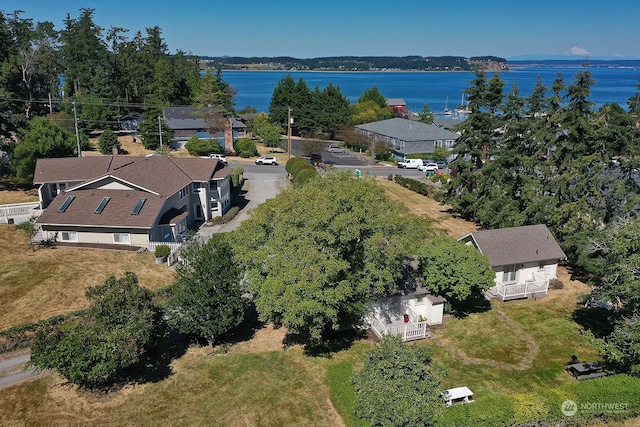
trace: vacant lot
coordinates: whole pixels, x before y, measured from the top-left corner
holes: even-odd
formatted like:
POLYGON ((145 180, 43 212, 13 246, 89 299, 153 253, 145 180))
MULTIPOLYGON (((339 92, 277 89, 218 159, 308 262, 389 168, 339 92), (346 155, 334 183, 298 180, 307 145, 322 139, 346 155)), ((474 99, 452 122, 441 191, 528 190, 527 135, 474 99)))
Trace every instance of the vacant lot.
POLYGON ((65 313, 87 307, 87 302, 84 295, 86 287, 102 283, 111 275, 121 276, 125 271, 132 271, 136 273, 142 286, 153 290, 171 283, 173 275, 166 265, 156 265, 153 254, 148 252, 141 254, 129 252, 65 248, 39 248, 33 251, 29 247, 27 237, 12 225, 0 224, 0 308, 0 330, 19 324, 47 318, 53 315, 65 313))

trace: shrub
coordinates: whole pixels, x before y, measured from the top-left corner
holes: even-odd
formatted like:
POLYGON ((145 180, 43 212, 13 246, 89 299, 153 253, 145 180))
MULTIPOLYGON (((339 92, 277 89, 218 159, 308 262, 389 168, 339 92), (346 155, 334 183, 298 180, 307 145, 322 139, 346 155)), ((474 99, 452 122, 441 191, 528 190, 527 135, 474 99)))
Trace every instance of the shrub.
POLYGON ((396 175, 395 182, 404 187, 425 196, 429 196, 430 192, 429 186, 423 182, 418 181, 410 178, 406 178, 400 175, 396 175))
POLYGON ((241 167, 237 167, 231 172, 230 176, 232 184, 232 187, 237 187, 241 185, 242 184, 244 169, 241 167))
POLYGON ((563 289, 564 285, 562 281, 556 278, 557 279, 551 279, 549 282, 549 288, 552 289, 563 289))
POLYGON ((289 159, 285 165, 285 169, 288 173, 292 173, 292 169, 294 166, 301 165, 305 163, 309 165, 310 165, 309 161, 303 158, 299 157, 294 157, 290 159, 289 159))
POLYGON ((301 185, 304 184, 317 175, 317 171, 313 168, 309 169, 305 168, 300 170, 293 176, 293 183, 297 185, 301 185))
POLYGON ((196 156, 204 156, 215 153, 224 153, 224 149, 216 139, 200 139, 196 136, 192 136, 189 140, 185 145, 185 147, 191 155, 196 156))
POLYGON ((235 150, 238 155, 243 158, 247 158, 258 155, 258 151, 254 142, 254 141, 248 138, 239 138, 235 143, 235 150))
POLYGON ((103 154, 112 154, 114 146, 118 151, 121 147, 120 141, 119 142, 115 133, 109 129, 106 129, 100 136, 98 141, 98 145, 99 151, 103 154))
POLYGON ((157 246, 156 245, 155 251, 154 253, 156 258, 161 258, 168 257, 171 252, 171 248, 167 245, 162 244, 157 246))

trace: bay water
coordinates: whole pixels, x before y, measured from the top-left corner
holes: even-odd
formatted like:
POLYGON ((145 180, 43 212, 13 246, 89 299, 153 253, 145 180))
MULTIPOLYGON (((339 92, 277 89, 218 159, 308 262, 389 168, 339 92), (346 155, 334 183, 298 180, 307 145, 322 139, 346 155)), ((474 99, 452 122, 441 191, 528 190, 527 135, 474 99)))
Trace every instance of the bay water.
MULTIPOLYGON (((317 86, 322 90, 329 82, 338 87, 351 103, 355 103, 364 90, 376 86, 386 98, 403 98, 411 112, 421 112, 425 102, 434 113, 444 112, 445 108, 453 110, 463 102, 463 91, 471 86, 470 82, 476 77, 473 72, 388 72, 278 71, 223 71, 222 78, 237 90, 236 101, 236 108, 241 109, 247 106, 255 107, 258 112, 267 112, 273 90, 281 79, 289 73, 296 81, 302 77, 312 91, 317 86)), ((595 105, 596 109, 607 103, 616 103, 628 110, 627 100, 639 94, 637 87, 640 76, 640 68, 595 68, 589 68, 595 81, 590 99, 595 105)), ((504 92, 510 92, 513 84, 517 86, 519 97, 526 97, 530 94, 536 83, 538 76, 546 87, 550 88, 558 73, 562 74, 565 84, 571 84, 576 74, 584 68, 558 67, 515 67, 510 70, 498 73, 500 77, 505 83, 504 92)), ((487 80, 496 73, 486 72, 487 80)))

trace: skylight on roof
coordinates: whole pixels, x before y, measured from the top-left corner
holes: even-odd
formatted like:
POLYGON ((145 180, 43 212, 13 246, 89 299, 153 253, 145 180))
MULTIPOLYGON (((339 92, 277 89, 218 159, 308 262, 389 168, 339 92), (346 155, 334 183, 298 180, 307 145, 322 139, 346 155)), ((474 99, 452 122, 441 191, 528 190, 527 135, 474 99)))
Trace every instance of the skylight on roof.
POLYGON ((142 208, 146 200, 146 198, 140 198, 134 208, 132 212, 133 215, 138 215, 142 208))
POLYGON ((110 197, 104 197, 94 212, 94 213, 99 214, 103 211, 110 199, 110 197))
POLYGON ((62 204, 58 210, 58 212, 63 213, 64 213, 71 203, 75 198, 75 196, 68 196, 64 203, 62 204))

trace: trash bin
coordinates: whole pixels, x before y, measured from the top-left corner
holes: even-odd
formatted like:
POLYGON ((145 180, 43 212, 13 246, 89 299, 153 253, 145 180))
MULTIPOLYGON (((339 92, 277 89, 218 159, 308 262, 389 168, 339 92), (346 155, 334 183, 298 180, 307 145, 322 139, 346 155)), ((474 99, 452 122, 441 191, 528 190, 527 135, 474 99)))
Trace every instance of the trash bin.
POLYGON ((404 323, 408 323, 409 321, 409 316, 408 314, 404 314, 403 318, 404 322, 404 323))

